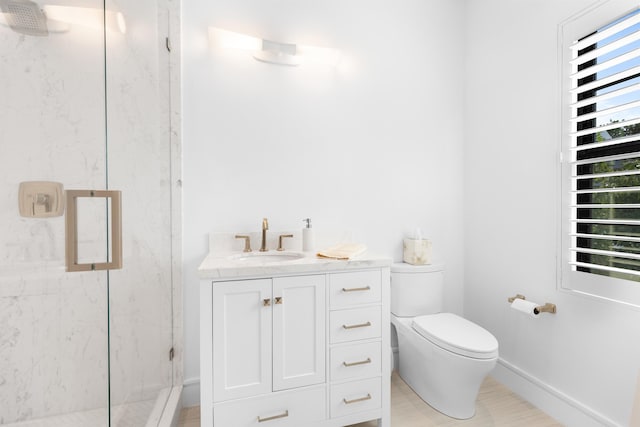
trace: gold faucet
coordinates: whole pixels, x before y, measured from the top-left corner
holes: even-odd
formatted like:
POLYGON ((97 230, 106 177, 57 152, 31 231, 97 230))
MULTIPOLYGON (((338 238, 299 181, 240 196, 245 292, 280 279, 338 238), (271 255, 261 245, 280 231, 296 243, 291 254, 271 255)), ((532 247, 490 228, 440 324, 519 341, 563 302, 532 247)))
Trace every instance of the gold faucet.
POLYGON ((248 235, 235 235, 235 238, 238 239, 244 239, 245 241, 245 246, 243 252, 252 252, 252 250, 250 244, 250 236, 248 235))
POLYGON ((263 218, 262 225, 262 240, 261 245, 260 252, 265 252, 269 250, 266 247, 266 231, 269 229, 268 222, 267 218, 263 218))
POLYGON ((283 244, 283 238, 292 238, 293 236, 293 234, 284 234, 279 236, 279 244, 277 250, 278 251, 283 251, 285 250, 283 244))

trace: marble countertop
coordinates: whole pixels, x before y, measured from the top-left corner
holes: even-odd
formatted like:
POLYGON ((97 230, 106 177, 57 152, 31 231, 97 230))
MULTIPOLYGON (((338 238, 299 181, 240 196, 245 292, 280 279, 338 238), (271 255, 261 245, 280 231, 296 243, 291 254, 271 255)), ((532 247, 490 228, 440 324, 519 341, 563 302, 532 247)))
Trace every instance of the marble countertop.
POLYGON ((285 275, 307 273, 319 273, 380 267, 389 267, 393 261, 389 258, 366 253, 356 258, 348 260, 340 260, 320 258, 313 253, 307 253, 288 251, 281 253, 271 251, 275 254, 298 254, 302 258, 277 262, 269 262, 269 260, 238 260, 242 253, 234 252, 209 254, 200 265, 198 270, 200 279, 231 279, 285 275))

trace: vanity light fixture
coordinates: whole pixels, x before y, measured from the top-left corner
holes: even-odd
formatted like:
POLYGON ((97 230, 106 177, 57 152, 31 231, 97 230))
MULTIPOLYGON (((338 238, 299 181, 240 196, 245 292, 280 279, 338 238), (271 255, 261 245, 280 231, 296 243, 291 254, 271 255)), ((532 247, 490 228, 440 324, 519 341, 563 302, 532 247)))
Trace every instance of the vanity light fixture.
POLYGON ((297 66, 301 64, 301 57, 297 53, 297 46, 294 44, 288 44, 270 41, 266 40, 262 40, 262 49, 257 51, 253 55, 254 58, 259 61, 278 65, 297 66))
POLYGON ((212 47, 220 49, 227 49, 252 51, 261 49, 261 40, 255 37, 214 27, 209 27, 209 40, 212 47))
POLYGON ((228 49, 248 51, 256 60, 271 64, 291 66, 298 66, 304 62, 325 64, 335 66, 340 58, 340 54, 338 50, 334 49, 288 43, 283 43, 259 38, 214 27, 209 27, 209 38, 211 46, 218 49, 228 49))

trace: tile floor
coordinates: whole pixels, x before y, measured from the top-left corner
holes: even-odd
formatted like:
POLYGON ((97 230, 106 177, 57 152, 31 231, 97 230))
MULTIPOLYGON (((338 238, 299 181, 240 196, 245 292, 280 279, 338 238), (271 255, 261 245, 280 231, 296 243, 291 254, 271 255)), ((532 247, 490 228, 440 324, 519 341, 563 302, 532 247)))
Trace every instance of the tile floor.
MULTIPOLYGON (((471 420, 456 420, 448 417, 436 411, 420 399, 395 372, 391 382, 391 426, 396 427, 453 427, 457 426, 472 427, 557 427, 562 425, 532 405, 520 398, 507 388, 490 377, 484 381, 480 391, 476 407, 476 414, 471 420)), ((199 407, 184 408, 180 418, 179 427, 200 427, 199 407)), ((351 427, 377 427, 377 421, 358 424, 351 427)))

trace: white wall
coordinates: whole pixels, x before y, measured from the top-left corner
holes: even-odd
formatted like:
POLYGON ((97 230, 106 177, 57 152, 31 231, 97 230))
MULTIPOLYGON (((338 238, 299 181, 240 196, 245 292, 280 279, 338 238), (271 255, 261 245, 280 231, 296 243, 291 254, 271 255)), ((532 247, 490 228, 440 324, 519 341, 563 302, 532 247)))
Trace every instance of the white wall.
POLYGON ((499 340, 502 363, 496 371, 502 380, 568 425, 588 425, 579 416, 556 405, 550 396, 561 396, 601 423, 629 425, 636 378, 640 362, 640 311, 558 291, 556 283, 556 264, 559 217, 558 213, 559 83, 557 57, 557 32, 559 23, 594 1, 590 0, 557 1, 553 0, 486 0, 468 2, 467 112, 465 154, 465 315, 492 331, 499 340), (557 315, 545 315, 536 320, 524 317, 510 309, 506 299, 518 292, 535 301, 557 303, 557 315), (519 379, 513 370, 520 371, 525 380, 519 379))
POLYGON ((464 13, 462 1, 439 0, 367 1, 328 0, 323 2, 222 0, 212 2, 202 0, 183 2, 184 172, 185 375, 187 404, 197 403, 198 357, 198 288, 197 267, 206 254, 208 231, 258 231, 263 217, 269 218, 272 231, 302 228, 301 218, 311 217, 318 230, 353 230, 356 240, 366 243, 371 250, 401 260, 401 237, 419 227, 433 240, 436 257, 447 264, 447 309, 462 312, 463 253, 462 222, 463 70, 464 30, 452 24, 464 13), (207 26, 213 26, 279 41, 340 48, 345 60, 335 69, 304 67, 290 68, 261 63, 242 53, 212 52, 207 45, 207 26))

